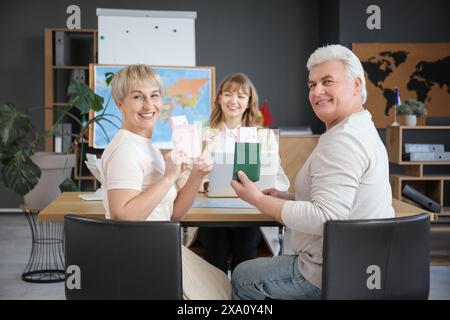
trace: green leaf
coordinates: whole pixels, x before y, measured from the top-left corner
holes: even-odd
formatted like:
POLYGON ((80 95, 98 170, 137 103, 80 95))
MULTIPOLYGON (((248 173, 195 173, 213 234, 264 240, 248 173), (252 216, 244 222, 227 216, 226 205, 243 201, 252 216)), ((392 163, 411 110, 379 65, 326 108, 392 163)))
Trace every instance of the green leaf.
POLYGON ((74 106, 79 110, 82 115, 89 113, 90 110, 99 111, 103 109, 103 104, 104 98, 94 93, 85 83, 78 81, 72 80, 68 88, 69 103, 74 106))
POLYGON ((3 145, 7 145, 13 142, 21 139, 25 137, 28 133, 30 129, 31 125, 30 118, 25 113, 19 112, 13 104, 8 103, 0 105, 0 141, 3 145))
POLYGON ((105 75, 105 81, 107 86, 109 86, 113 78, 114 74, 113 72, 106 72, 105 75))
POLYGON ((60 191, 63 192, 79 191, 77 186, 73 180, 69 178, 66 178, 59 186, 60 191))
POLYGON ((3 182, 5 186, 9 188, 15 192, 20 195, 25 195, 35 187, 39 181, 41 175, 41 171, 39 167, 32 161, 26 152, 22 150, 18 150, 14 155, 9 162, 4 165, 1 171, 3 178, 3 182))

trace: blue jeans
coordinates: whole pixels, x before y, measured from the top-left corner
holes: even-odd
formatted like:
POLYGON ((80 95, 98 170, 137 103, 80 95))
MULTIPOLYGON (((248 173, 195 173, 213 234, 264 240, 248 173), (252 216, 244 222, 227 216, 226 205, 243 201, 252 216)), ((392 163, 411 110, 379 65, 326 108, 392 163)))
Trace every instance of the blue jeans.
POLYGON ((270 258, 259 258, 243 262, 237 266, 232 275, 232 298, 236 300, 262 300, 266 298, 281 300, 292 300, 296 299, 300 300, 321 299, 321 290, 306 280, 300 272, 298 266, 298 256, 293 255, 291 256, 278 256, 270 258))

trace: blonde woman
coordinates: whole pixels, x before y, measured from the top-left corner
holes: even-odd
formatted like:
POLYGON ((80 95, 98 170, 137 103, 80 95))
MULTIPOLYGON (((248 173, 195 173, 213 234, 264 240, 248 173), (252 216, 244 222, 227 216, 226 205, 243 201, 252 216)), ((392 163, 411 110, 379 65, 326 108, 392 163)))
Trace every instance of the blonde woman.
MULTIPOLYGON (((212 170, 212 164, 200 159, 195 164, 188 178, 188 182, 184 188, 176 190, 175 182, 184 169, 183 154, 180 150, 173 150, 164 156, 152 146, 152 132, 161 111, 163 88, 161 78, 147 65, 130 65, 118 72, 112 80, 112 95, 116 104, 122 113, 122 127, 107 146, 102 156, 102 185, 106 192, 103 202, 106 210, 106 218, 138 221, 180 220, 192 205, 204 176, 212 170)), ((196 255, 188 249, 182 247, 183 287, 184 297, 188 299, 229 299, 231 291, 229 281, 225 274, 196 255)))

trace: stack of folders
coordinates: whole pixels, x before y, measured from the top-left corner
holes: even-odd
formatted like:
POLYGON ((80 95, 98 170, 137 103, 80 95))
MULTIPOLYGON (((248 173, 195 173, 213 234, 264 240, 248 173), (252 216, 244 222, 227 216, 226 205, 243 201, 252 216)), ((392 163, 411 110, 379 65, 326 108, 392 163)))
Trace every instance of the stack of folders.
POLYGON ((428 211, 437 212, 437 213, 441 212, 441 205, 436 202, 417 190, 407 184, 405 184, 402 190, 402 195, 414 202, 418 204, 428 211))
POLYGON ((405 146, 405 151, 402 156, 402 160, 414 162, 425 161, 446 162, 450 161, 450 152, 445 152, 444 145, 442 144, 412 144, 414 143, 408 144, 408 142, 405 146))

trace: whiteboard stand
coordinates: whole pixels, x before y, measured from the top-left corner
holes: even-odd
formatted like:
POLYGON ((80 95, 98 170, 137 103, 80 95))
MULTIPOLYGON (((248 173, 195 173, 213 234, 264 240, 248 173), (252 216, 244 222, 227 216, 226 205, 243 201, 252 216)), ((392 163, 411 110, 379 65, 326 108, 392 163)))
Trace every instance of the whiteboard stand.
POLYGON ((179 11, 157 11, 110 9, 97 8, 98 24, 98 64, 119 64, 123 65, 140 63, 152 65, 171 66, 196 66, 195 37, 195 21, 197 16, 197 12, 179 11))

